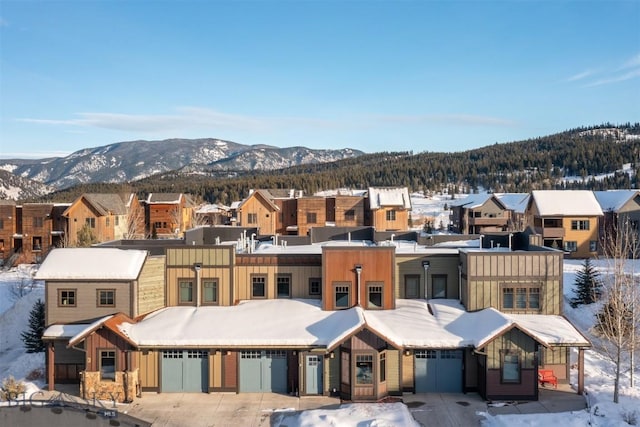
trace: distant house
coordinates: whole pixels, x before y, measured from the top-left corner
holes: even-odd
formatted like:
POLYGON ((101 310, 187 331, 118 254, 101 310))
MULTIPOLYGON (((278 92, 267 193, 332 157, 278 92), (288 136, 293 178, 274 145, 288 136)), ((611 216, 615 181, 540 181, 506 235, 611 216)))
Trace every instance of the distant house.
POLYGON ((132 193, 125 195, 110 193, 85 193, 80 196, 67 208, 63 214, 67 219, 68 225, 68 246, 78 246, 78 234, 84 227, 88 227, 97 242, 102 242, 119 239, 129 239, 143 236, 144 230, 144 214, 136 195, 132 193))
POLYGON ((510 213, 510 218, 508 228, 509 231, 523 231, 526 227, 526 215, 525 213, 530 195, 527 193, 494 193, 494 194, 510 213))
POLYGON ((271 235, 276 233, 277 225, 277 218, 280 208, 272 200, 272 195, 266 190, 252 190, 247 198, 246 198, 238 205, 237 212, 237 221, 236 225, 244 227, 257 227, 260 235, 271 235))
POLYGON ((369 187, 367 193, 368 207, 371 217, 371 225, 378 231, 406 231, 409 227, 409 216, 411 209, 411 201, 407 187, 398 188, 396 187, 369 187))
POLYGON ((8 263, 10 258, 15 254, 14 243, 14 237, 17 232, 17 213, 16 202, 12 200, 0 200, 0 264, 4 265, 8 263))
POLYGON ((191 228, 193 215, 194 205, 188 195, 181 193, 150 193, 144 203, 147 228, 148 235, 160 237, 181 237, 185 230, 191 228))
POLYGON ((478 234, 490 232, 506 231, 510 220, 510 212, 502 202, 493 194, 483 193, 479 194, 471 194, 464 198, 453 201, 449 204, 451 211, 450 222, 452 231, 463 234, 478 234))
POLYGON ((219 204, 205 204, 195 209, 195 215, 197 223, 201 225, 230 225, 232 213, 230 207, 219 204))
POLYGON ((527 205, 526 213, 528 225, 534 229, 536 233, 542 236, 544 246, 562 249, 572 258, 584 258, 596 256, 599 249, 599 222, 603 215, 602 210, 593 192, 584 190, 543 190, 541 191, 533 191, 527 205))
POLYGON ((640 190, 609 190, 607 191, 595 191, 594 194, 604 214, 603 219, 600 224, 600 236, 603 240, 615 238, 619 230, 626 228, 637 237, 640 232, 640 190))

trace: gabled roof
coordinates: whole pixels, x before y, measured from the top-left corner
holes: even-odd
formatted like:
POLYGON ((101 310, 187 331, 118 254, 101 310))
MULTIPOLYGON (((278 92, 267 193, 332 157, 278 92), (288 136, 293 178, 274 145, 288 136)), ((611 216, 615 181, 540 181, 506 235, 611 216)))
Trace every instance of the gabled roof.
POLYGON ((121 332, 139 347, 178 347, 201 346, 229 348, 234 347, 314 347, 332 349, 357 331, 367 329, 399 348, 453 349, 468 347, 481 348, 510 329, 517 328, 541 344, 547 346, 559 345, 589 347, 590 343, 571 323, 561 316, 539 315, 509 315, 490 308, 475 312, 467 312, 457 300, 397 300, 394 310, 364 310, 359 307, 336 311, 322 311, 319 300, 281 299, 241 301, 237 306, 170 307, 149 314, 138 322, 121 322, 118 326, 121 332))
POLYGON ((35 279, 42 280, 134 280, 138 278, 147 256, 147 251, 141 250, 125 250, 113 248, 56 248, 51 251, 45 259, 35 275, 35 279))
POLYGON ((130 323, 134 321, 123 313, 117 313, 115 314, 106 316, 88 325, 76 334, 69 340, 68 347, 74 346, 83 341, 86 337, 100 328, 104 327, 110 330, 114 333, 122 338, 131 345, 135 347, 136 345, 127 335, 122 333, 120 326, 124 323, 130 323))
POLYGON ((243 206, 253 197, 259 197, 270 207, 272 211, 279 211, 280 209, 276 204, 272 202, 272 198, 268 191, 262 190, 255 190, 246 198, 238 205, 238 209, 242 209, 243 206))
POLYGON ((223 212, 227 212, 231 209, 229 207, 221 204, 207 204, 200 206, 196 211, 196 213, 200 214, 215 213, 223 212))
POLYGON ((482 206, 488 201, 492 199, 496 201, 503 209, 507 209, 506 208, 500 199, 499 199, 493 194, 483 193, 485 194, 470 194, 465 198, 457 199, 451 202, 449 206, 463 206, 468 209, 473 209, 478 208, 482 206))
POLYGON ((529 204, 536 204, 540 216, 548 216, 552 215, 559 216, 602 216, 603 214, 599 204, 592 191, 584 190, 538 190, 532 192, 529 204))
POLYGON ((368 191, 369 203, 371 209, 379 209, 383 207, 398 207, 406 209, 411 209, 411 201, 407 187, 369 187, 368 191))
POLYGON ((594 195, 603 211, 608 211, 617 212, 628 202, 640 193, 638 190, 609 190, 607 191, 594 191, 594 195))
POLYGON ((63 214, 65 216, 69 216, 70 210, 82 200, 85 200, 99 215, 104 216, 111 214, 116 215, 125 215, 127 212, 127 206, 122 198, 119 194, 109 193, 85 193, 78 197, 63 214))
POLYGON ((146 200, 146 204, 179 204, 184 196, 182 193, 149 193, 146 200))
POLYGON ((528 193, 494 193, 495 197, 502 202, 506 209, 510 210, 516 213, 524 213, 526 209, 530 196, 528 193))

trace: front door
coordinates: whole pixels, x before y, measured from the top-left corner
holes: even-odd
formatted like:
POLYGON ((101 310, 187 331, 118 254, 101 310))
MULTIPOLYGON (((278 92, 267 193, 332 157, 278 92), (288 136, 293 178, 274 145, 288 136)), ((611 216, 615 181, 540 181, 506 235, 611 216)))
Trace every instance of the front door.
POLYGON ((312 355, 308 354, 305 358, 306 375, 305 382, 305 388, 306 394, 322 394, 322 372, 323 374, 322 364, 323 358, 319 355, 312 355))

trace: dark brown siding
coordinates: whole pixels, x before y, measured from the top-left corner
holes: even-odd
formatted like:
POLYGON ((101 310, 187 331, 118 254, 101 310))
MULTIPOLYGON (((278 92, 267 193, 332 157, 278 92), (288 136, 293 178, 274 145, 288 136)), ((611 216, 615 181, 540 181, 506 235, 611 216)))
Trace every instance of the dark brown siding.
POLYGON ((238 352, 227 352, 223 359, 223 389, 229 391, 236 391, 238 388, 237 380, 238 376, 238 362, 237 364, 238 352))
POLYGON ((537 375, 535 370, 529 369, 522 369, 521 374, 521 380, 520 384, 501 384, 500 369, 488 369, 486 379, 486 398, 489 400, 496 399, 533 400, 537 400, 537 375))
POLYGON ((85 341, 85 345, 87 357, 87 371, 99 371, 99 357, 98 350, 105 349, 116 349, 116 371, 124 371, 127 364, 125 350, 130 350, 129 344, 121 337, 106 329, 100 329, 88 336, 85 341))

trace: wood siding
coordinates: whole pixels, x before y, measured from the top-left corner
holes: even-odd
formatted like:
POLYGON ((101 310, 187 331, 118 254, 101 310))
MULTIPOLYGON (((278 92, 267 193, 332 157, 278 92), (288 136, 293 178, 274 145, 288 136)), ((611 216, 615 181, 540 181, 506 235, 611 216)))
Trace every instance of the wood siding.
POLYGON ((373 211, 373 221, 372 226, 378 231, 404 231, 408 230, 409 211, 403 209, 392 207, 387 208, 382 208, 373 211), (387 211, 395 211, 395 220, 387 220, 387 211))
POLYGON ((521 371, 521 382, 518 384, 505 384, 500 382, 500 369, 488 369, 486 376, 486 399, 491 400, 505 400, 509 399, 520 400, 537 400, 537 372, 532 369, 525 369, 521 371))
POLYGON ((428 260, 430 265, 427 271, 427 299, 433 298, 433 283, 432 276, 436 275, 441 276, 446 276, 447 290, 446 289, 447 298, 452 299, 459 299, 459 269, 458 271, 459 258, 457 254, 447 255, 431 255, 419 254, 412 255, 399 254, 396 256, 395 273, 395 298, 406 298, 405 291, 405 280, 406 276, 419 276, 419 298, 425 298, 425 270, 422 264, 423 261, 428 260))
POLYGON ((67 211, 68 225, 68 234, 69 246, 76 246, 78 241, 78 232, 82 229, 89 219, 93 220, 95 226, 91 228, 91 232, 98 242, 110 241, 115 239, 115 215, 104 216, 100 214, 81 196, 67 211), (106 224, 108 219, 109 225, 106 224))
POLYGON ((145 350, 143 351, 139 351, 135 353, 137 358, 137 366, 139 366, 139 380, 143 391, 155 391, 159 390, 159 375, 160 367, 159 363, 161 351, 145 350))
POLYGON ((414 356, 411 351, 408 355, 401 352, 402 371, 401 369, 402 377, 402 391, 414 391, 414 356))
POLYGON ((236 300, 247 300, 252 299, 252 277, 257 276, 266 276, 266 299, 272 299, 276 298, 276 280, 279 275, 291 276, 291 298, 318 298, 319 295, 309 295, 309 278, 321 278, 321 268, 318 261, 318 265, 297 266, 291 265, 270 265, 250 264, 238 265, 235 270, 236 282, 236 286, 234 293, 236 300))
POLYGON ((55 323, 67 323, 89 321, 114 313, 121 312, 133 318, 131 303, 131 291, 132 286, 131 282, 113 281, 96 282, 78 281, 46 281, 46 326, 55 323), (97 289, 112 289, 116 291, 114 307, 99 307, 97 303, 97 289), (76 291, 76 306, 59 306, 58 289, 72 289, 76 291))
POLYGON ((14 247, 14 235, 17 231, 17 211, 15 202, 3 200, 4 201, 0 201, 0 220, 1 224, 0 229, 0 260, 5 261, 11 256, 12 250, 14 247))
POLYGON ((133 315, 138 316, 164 307, 165 303, 165 256, 147 257, 137 283, 137 297, 136 295, 137 306, 133 315))
MULTIPOLYGON (((464 289, 462 297, 462 302, 468 311, 474 311, 489 307, 503 311, 501 305, 501 286, 510 286, 514 287, 531 285, 540 287, 540 310, 530 311, 532 313, 561 315, 562 311, 562 253, 555 251, 528 253, 524 252, 513 252, 469 251, 461 253, 461 258, 463 265, 463 279, 464 289)), ((519 311, 509 310, 514 314, 519 311)))
POLYGON ((271 235, 276 233, 277 217, 278 213, 273 204, 265 199, 261 192, 257 191, 252 193, 242 205, 239 212, 239 225, 246 227, 258 227, 258 233, 262 235, 271 235), (256 222, 249 222, 249 214, 256 215, 256 222))
POLYGON ((368 248, 350 247, 326 247, 323 251, 322 267, 323 287, 323 310, 335 310, 334 288, 336 283, 351 282, 349 307, 358 305, 356 264, 362 266, 362 270, 360 278, 360 303, 362 307, 367 307, 367 285, 371 283, 383 283, 383 309, 395 309, 395 277, 394 273, 395 259, 395 247, 372 247, 368 248))
MULTIPOLYGON (((116 371, 121 372, 127 370, 126 350, 131 350, 130 345, 121 337, 115 334, 111 331, 107 329, 100 329, 90 335, 85 339, 86 359, 86 371, 99 371, 100 358, 99 353, 100 350, 116 350, 116 371)), ((129 366, 128 370, 133 370, 136 366, 129 366)), ((131 357, 132 361, 135 363, 135 357, 131 357)))
POLYGON ((402 390, 400 382, 400 368, 401 352, 397 350, 389 349, 386 352, 386 365, 387 369, 386 376, 386 385, 387 393, 394 395, 402 394, 402 390))
POLYGON ((359 196, 335 196, 334 217, 333 222, 334 220, 337 227, 348 227, 365 226, 365 205, 364 198, 359 196), (354 215, 353 217, 346 217, 345 214, 349 211, 353 211, 354 215))
POLYGON ((327 219, 325 198, 321 197, 304 197, 298 199, 297 206, 297 215, 298 235, 304 236, 307 235, 311 227, 322 227, 326 226, 327 219), (308 214, 315 214, 315 222, 309 222, 308 214))

